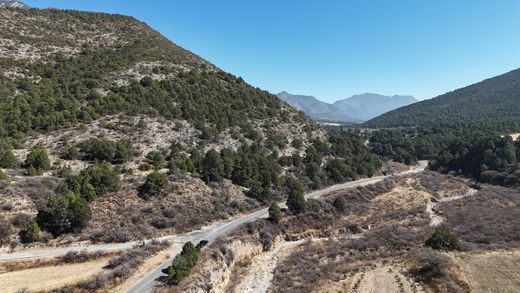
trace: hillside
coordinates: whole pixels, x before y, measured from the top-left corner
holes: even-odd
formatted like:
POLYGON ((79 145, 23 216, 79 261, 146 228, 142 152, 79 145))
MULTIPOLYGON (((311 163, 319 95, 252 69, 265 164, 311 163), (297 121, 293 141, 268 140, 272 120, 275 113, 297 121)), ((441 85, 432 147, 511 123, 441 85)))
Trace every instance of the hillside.
POLYGON ((419 102, 384 114, 365 123, 366 127, 402 127, 429 126, 446 124, 487 130, 508 131, 514 131, 520 129, 520 69, 512 71, 445 94, 432 99, 419 102))
POLYGON ((107 242, 122 242, 141 237, 150 238, 191 230, 219 219, 225 219, 287 196, 284 183, 289 177, 296 176, 306 190, 375 174, 381 163, 358 139, 330 136, 304 115, 283 103, 275 96, 248 84, 241 78, 222 71, 207 61, 176 45, 142 22, 127 16, 73 11, 0 8, 0 239, 0 246, 39 243, 62 244, 76 241, 107 242))
POLYGON ((361 121, 366 121, 389 111, 417 102, 417 99, 411 96, 396 95, 392 96, 388 96, 370 93, 366 93, 364 94, 356 95, 342 100, 336 101, 333 105, 345 113, 347 113, 354 118, 361 121))
POLYGON ((297 109, 303 111, 312 119, 320 121, 359 122, 365 121, 397 108, 417 102, 415 98, 411 96, 399 96, 401 95, 388 96, 368 93, 357 95, 337 101, 332 104, 323 102, 312 96, 298 95, 293 95, 286 92, 282 92, 276 95, 281 99, 297 109))
POLYGON ((333 105, 319 100, 312 96, 298 95, 293 95, 288 93, 284 91, 277 94, 279 98, 298 110, 305 112, 309 117, 315 120, 340 121, 356 121, 352 118, 333 105))

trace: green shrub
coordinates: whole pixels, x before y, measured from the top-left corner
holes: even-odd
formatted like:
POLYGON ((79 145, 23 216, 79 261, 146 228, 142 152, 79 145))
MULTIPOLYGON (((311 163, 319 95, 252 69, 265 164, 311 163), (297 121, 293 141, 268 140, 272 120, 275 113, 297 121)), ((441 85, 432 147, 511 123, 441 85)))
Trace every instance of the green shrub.
POLYGON ((0 189, 2 189, 10 185, 10 182, 6 174, 1 170, 0 171, 0 189))
POLYGON ((61 185, 57 188, 61 191, 72 191, 88 201, 92 201, 98 196, 100 196, 110 192, 117 192, 121 188, 121 184, 118 172, 109 165, 107 164, 99 164, 88 167, 77 175, 73 175, 70 173, 67 175, 63 186, 61 185))
POLYGON ((461 245, 460 241, 457 236, 451 233, 445 229, 439 229, 434 232, 434 234, 426 241, 425 245, 437 250, 447 250, 445 251, 459 250, 461 249, 461 245))
POLYGON ((109 140, 103 139, 97 139, 93 138, 83 142, 79 144, 79 149, 82 154, 83 159, 91 161, 104 162, 110 162, 116 164, 124 163, 133 157, 133 152, 130 142, 125 142, 119 141, 117 142, 109 140))
POLYGON ((155 196, 160 194, 166 189, 170 186, 170 183, 164 175, 156 171, 152 172, 146 178, 145 183, 141 186, 139 191, 142 196, 146 198, 150 196, 155 196))
POLYGON ((342 212, 346 210, 347 204, 347 203, 344 197, 343 196, 339 196, 334 200, 333 205, 338 211, 342 212))
POLYGON ((0 168, 17 168, 19 164, 19 163, 12 151, 8 150, 6 151, 1 151, 0 154, 0 168))
POLYGON ((19 232, 20 239, 22 243, 29 243, 36 242, 40 240, 40 229, 36 221, 32 220, 31 220, 24 229, 19 232))
POLYGON ((37 175, 41 174, 45 171, 50 169, 50 161, 48 157, 47 153, 45 149, 41 147, 34 147, 28 155, 23 165, 28 171, 30 175, 37 175))
POLYGON ((146 155, 146 159, 147 163, 153 165, 155 169, 159 169, 164 166, 165 162, 165 157, 162 152, 158 151, 151 151, 146 155))

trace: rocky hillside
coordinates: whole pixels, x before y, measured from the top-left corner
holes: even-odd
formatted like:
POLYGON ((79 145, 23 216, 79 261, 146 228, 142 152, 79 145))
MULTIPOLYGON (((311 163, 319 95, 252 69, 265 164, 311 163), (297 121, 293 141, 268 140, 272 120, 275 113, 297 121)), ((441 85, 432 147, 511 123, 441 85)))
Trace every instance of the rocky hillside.
POLYGON ((127 16, 71 11, 6 8, 0 10, 0 237, 2 244, 11 244, 47 241, 53 242, 83 240, 111 242, 176 233, 249 210, 272 200, 285 198, 285 177, 295 176, 309 189, 374 174, 380 163, 358 139, 330 136, 301 113, 281 102, 273 95, 252 86, 171 42, 143 23, 127 16))
POLYGON ((459 128, 469 128, 473 129, 507 131, 515 132, 520 129, 519 121, 520 117, 520 68, 508 73, 484 80, 478 83, 447 93, 443 95, 395 110, 368 121, 365 125, 369 127, 412 127, 417 126, 430 127, 436 125, 443 126, 450 125, 459 128))

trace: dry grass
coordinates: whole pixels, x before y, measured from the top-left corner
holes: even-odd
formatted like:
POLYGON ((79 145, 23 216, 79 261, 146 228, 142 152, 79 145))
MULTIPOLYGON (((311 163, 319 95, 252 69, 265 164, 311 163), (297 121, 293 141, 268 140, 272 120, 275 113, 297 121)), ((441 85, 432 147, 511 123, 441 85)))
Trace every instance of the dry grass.
POLYGON ((508 293, 518 292, 520 285, 520 251, 496 251, 498 252, 476 253, 469 253, 461 255, 458 260, 461 265, 462 271, 466 278, 471 288, 472 292, 478 293, 491 292, 510 292, 508 293))
POLYGON ((109 258, 105 257, 88 262, 55 266, 49 266, 29 269, 0 274, 0 284, 2 284, 2 292, 17 292, 17 290, 25 288, 31 291, 42 291, 55 289, 74 284, 90 277, 103 271, 103 267, 107 265, 109 258))
POLYGON ((83 263, 92 261, 96 259, 110 257, 122 253, 118 251, 106 252, 95 252, 91 253, 87 252, 79 252, 71 251, 66 254, 62 256, 58 257, 53 257, 32 259, 9 261, 0 262, 0 273, 12 272, 17 271, 26 270, 34 268, 38 268, 54 266, 77 263, 83 263))
POLYGON ((446 219, 445 225, 454 231, 461 238, 465 249, 482 249, 511 248, 520 247, 520 220, 518 216, 520 209, 520 192, 516 190, 502 187, 488 185, 484 185, 477 193, 470 197, 466 197, 459 200, 448 202, 439 203, 439 209, 446 219))

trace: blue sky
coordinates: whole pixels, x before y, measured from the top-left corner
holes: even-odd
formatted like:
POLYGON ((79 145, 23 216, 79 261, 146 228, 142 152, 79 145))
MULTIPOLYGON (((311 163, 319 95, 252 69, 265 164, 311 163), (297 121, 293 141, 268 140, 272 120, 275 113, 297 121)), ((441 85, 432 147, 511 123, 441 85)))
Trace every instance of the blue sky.
POLYGON ((147 23, 177 44, 199 55, 225 70, 242 77, 252 84, 275 93, 284 90, 293 93, 312 95, 329 102, 358 93, 371 92, 386 94, 411 94, 420 99, 430 98, 443 93, 520 67, 520 0, 485 1, 477 0, 398 0, 317 1, 295 0, 269 0, 255 1, 233 0, 187 0, 183 1, 167 0, 116 1, 100 0, 21 0, 30 6, 44 8, 51 7, 117 13, 133 16, 147 23))

